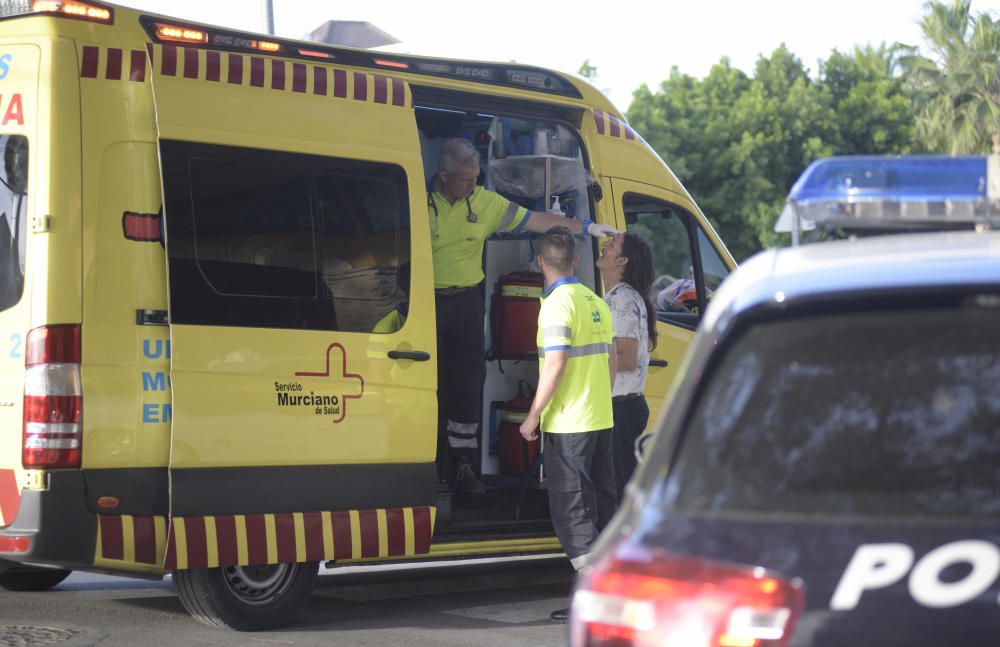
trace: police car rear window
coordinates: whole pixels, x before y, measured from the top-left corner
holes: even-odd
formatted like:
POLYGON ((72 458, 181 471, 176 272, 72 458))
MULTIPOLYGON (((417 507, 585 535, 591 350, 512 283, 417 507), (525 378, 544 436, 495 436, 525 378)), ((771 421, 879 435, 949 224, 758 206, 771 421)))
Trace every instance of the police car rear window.
POLYGON ((666 485, 666 491, 674 506, 688 511, 785 513, 827 515, 903 515, 921 517, 1000 517, 1000 310, 985 308, 832 315, 760 324, 738 340, 711 374, 694 411, 666 485))

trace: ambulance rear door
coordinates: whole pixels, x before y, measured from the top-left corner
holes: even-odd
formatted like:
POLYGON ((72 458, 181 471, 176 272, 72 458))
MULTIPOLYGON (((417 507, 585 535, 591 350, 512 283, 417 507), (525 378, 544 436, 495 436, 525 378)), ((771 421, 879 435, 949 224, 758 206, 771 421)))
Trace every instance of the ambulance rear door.
POLYGON ((156 45, 151 49, 168 267, 172 411, 170 471, 172 517, 337 510, 394 509, 433 505, 435 485, 435 334, 429 236, 426 227, 410 229, 411 212, 423 208, 423 173, 410 90, 403 81, 341 67, 248 54, 156 45), (396 308, 406 324, 394 332, 371 332, 396 308))

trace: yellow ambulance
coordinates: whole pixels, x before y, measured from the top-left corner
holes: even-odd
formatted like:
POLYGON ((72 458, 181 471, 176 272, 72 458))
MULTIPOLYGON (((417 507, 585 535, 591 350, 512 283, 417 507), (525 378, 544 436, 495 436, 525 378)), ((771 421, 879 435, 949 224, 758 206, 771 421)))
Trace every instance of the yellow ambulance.
MULTIPOLYGON (((556 72, 515 64, 446 60, 330 47, 211 27, 96 2, 69 0, 13 0, 0 3, 0 524, 0 585, 11 590, 47 590, 75 569, 154 577, 172 574, 185 608, 204 623, 250 631, 284 624, 308 595, 319 565, 558 551, 539 474, 502 475, 496 454, 497 404, 515 396, 520 380, 537 381, 536 361, 483 354, 487 365, 479 462, 486 493, 461 497, 438 487, 435 317, 426 184, 444 140, 465 136, 480 149, 486 186, 534 210, 559 206, 567 214, 641 232, 653 240, 662 289, 687 280, 695 296, 685 309, 660 311, 660 343, 651 360, 649 391, 654 410, 662 400, 711 290, 734 267, 732 258, 679 181, 606 98, 583 81, 556 72), (404 300, 409 310, 402 328, 384 332, 377 324, 404 300)), ((484 256, 486 302, 499 275, 528 268, 534 240, 517 235, 490 238, 484 256)), ((580 237, 581 280, 599 291, 595 240, 580 237)))

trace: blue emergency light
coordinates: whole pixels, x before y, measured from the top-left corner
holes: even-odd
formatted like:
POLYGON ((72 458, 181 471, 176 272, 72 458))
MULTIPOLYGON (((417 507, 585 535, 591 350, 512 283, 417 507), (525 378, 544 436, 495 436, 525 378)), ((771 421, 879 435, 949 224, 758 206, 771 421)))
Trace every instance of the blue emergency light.
POLYGON ((990 226, 989 219, 1000 217, 996 207, 1000 196, 996 193, 997 160, 984 156, 845 156, 820 159, 810 165, 792 187, 785 207, 775 226, 775 231, 792 232, 794 245, 798 232, 815 229, 840 230, 855 233, 903 230, 926 230, 972 228, 978 225, 990 226))

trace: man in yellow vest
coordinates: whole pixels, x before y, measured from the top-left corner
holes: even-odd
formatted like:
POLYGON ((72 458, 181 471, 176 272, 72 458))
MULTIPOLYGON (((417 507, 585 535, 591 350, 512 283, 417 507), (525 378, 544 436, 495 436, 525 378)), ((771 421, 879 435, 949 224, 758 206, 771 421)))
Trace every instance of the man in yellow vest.
MULTIPOLYGON (((573 276, 578 262, 573 234, 563 227, 547 232, 541 243, 537 261, 546 279, 538 321, 539 383, 530 410, 520 428, 521 437, 529 441, 537 439, 539 426, 544 433, 543 452, 550 512, 555 531, 574 568, 581 569, 593 543, 612 515, 616 506, 616 486, 612 453, 613 412, 611 390, 616 369, 611 312, 605 301, 573 276)), ((569 610, 563 609, 552 613, 553 620, 565 621, 569 610)))
POLYGON ((605 237, 618 232, 613 227, 585 220, 581 221, 546 212, 532 212, 476 184, 480 171, 480 154, 468 140, 457 138, 446 141, 441 150, 439 171, 428 183, 428 202, 433 260, 437 325, 439 428, 438 458, 439 476, 455 483, 457 490, 474 493, 484 492, 473 469, 478 448, 478 427, 482 411, 482 386, 485 378, 484 345, 483 255, 485 239, 493 233, 526 231, 542 233, 556 226, 564 226, 574 233, 605 237))

